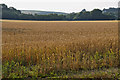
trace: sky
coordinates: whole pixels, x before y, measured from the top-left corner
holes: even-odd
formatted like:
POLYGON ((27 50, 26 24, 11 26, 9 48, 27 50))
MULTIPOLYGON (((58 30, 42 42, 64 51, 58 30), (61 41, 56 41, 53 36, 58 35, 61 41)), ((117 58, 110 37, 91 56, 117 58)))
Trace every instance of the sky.
POLYGON ((114 7, 118 7, 118 4, 119 0, 1 0, 0 3, 0 4, 3 3, 7 5, 9 6, 7 7, 12 7, 10 6, 14 7, 19 10, 36 10, 45 11, 49 11, 64 12, 68 13, 75 12, 79 12, 83 9, 87 9, 85 10, 90 11, 96 8, 101 9, 101 10, 105 8, 114 7))

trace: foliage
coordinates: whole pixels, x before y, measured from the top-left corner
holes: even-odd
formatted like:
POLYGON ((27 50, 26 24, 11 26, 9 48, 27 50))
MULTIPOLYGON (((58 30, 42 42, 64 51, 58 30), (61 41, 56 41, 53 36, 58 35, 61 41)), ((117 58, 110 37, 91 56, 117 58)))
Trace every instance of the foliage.
POLYGON ((47 21, 52 20, 115 20, 116 18, 116 16, 115 15, 107 14, 103 14, 101 10, 97 9, 94 9, 94 10, 90 12, 86 11, 82 11, 78 13, 72 13, 64 15, 60 14, 61 15, 55 14, 41 15, 37 15, 36 13, 35 15, 29 14, 24 14, 20 12, 22 11, 18 10, 17 10, 13 7, 8 8, 7 5, 3 4, 0 5, 1 7, 2 5, 2 12, 3 16, 2 14, 2 19, 8 19, 23 20, 49 20, 47 21))

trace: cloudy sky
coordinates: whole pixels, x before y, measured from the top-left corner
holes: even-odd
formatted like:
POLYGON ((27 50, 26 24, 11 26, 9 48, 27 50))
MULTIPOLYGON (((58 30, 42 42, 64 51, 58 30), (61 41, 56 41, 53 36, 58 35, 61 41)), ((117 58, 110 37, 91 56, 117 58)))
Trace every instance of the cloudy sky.
POLYGON ((60 1, 56 0, 1 0, 0 3, 4 3, 8 5, 8 7, 12 6, 20 10, 36 10, 49 11, 53 11, 66 12, 70 13, 71 12, 79 12, 83 9, 85 9, 89 11, 93 10, 95 8, 103 9, 104 8, 114 7, 118 7, 118 4, 119 0, 58 0, 60 1))

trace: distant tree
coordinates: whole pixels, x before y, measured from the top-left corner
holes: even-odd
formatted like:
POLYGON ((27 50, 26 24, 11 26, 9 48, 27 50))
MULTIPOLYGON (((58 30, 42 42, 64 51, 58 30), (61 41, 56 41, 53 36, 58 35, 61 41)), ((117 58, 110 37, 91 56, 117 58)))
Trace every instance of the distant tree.
POLYGON ((93 15, 97 15, 98 16, 102 14, 102 11, 99 9, 95 9, 91 11, 92 16, 93 15))
POLYGON ((73 20, 77 13, 73 13, 75 12, 71 13, 67 15, 66 14, 66 19, 69 20, 73 20))
POLYGON ((7 5, 4 4, 0 4, 1 8, 3 9, 7 9, 8 8, 7 5))
POLYGON ((86 9, 84 9, 80 12, 86 12, 86 9))
POLYGON ((2 9, 2 19, 13 19, 28 20, 114 20, 119 18, 120 20, 120 17, 117 15, 112 13, 112 12, 114 9, 113 7, 111 13, 105 13, 105 12, 98 9, 95 9, 90 12, 91 11, 86 11, 84 8, 81 12, 77 13, 73 13, 75 12, 68 14, 64 15, 62 14, 58 15, 60 14, 53 14, 55 13, 45 15, 44 13, 44 15, 40 15, 36 14, 35 15, 29 14, 25 14, 21 13, 21 11, 14 8, 15 7, 9 7, 8 9, 7 5, 3 4, 0 4, 0 6, 2 9))
POLYGON ((91 11, 91 15, 93 20, 97 20, 101 19, 102 15, 102 11, 99 9, 93 9, 95 10, 91 11))
POLYGON ((90 20, 91 19, 91 15, 90 12, 86 11, 87 12, 79 12, 74 18, 74 20, 90 20))

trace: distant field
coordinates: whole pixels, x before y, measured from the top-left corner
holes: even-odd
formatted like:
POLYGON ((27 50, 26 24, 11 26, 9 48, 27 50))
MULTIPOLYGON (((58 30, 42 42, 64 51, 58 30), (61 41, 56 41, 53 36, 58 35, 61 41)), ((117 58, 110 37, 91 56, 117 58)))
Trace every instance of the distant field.
MULTIPOLYGON (((35 77, 41 77, 62 76, 61 73, 64 76, 69 74, 66 73, 73 72, 84 70, 90 70, 106 68, 105 69, 111 68, 115 68, 119 65, 118 54, 118 21, 25 21, 19 20, 21 21, 13 20, 2 20, 2 51, 3 67, 4 65, 3 72, 3 77, 26 77, 30 76, 35 77), (8 65, 12 65, 10 72, 6 67, 10 66, 8 65)), ((108 71, 110 75, 106 76, 105 75, 107 74, 97 74, 96 77, 118 77, 119 73, 114 71, 115 75, 108 71)), ((91 75, 91 77, 95 77, 95 73, 94 75, 91 75)), ((77 77, 79 76, 74 75, 73 77, 77 77)), ((79 77, 82 77, 80 74, 79 77)))
POLYGON ((103 20, 99 21, 36 21, 28 20, 30 21, 26 20, 0 20, 0 21, 5 22, 118 22, 118 20, 107 20, 101 21, 103 20))

